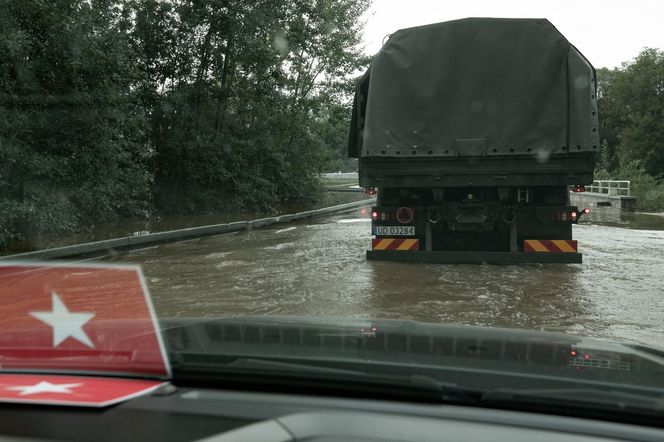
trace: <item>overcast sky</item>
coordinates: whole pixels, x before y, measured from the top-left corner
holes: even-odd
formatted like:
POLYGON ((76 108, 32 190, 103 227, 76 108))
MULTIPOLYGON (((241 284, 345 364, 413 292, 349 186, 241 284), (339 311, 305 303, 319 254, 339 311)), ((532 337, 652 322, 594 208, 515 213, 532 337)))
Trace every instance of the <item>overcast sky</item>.
POLYGON ((508 17, 547 18, 585 55, 596 68, 620 66, 621 62, 631 60, 645 47, 664 49, 664 0, 552 0, 546 1, 534 0, 374 0, 368 15, 364 41, 367 53, 372 54, 379 50, 384 37, 397 29, 467 17, 508 17))

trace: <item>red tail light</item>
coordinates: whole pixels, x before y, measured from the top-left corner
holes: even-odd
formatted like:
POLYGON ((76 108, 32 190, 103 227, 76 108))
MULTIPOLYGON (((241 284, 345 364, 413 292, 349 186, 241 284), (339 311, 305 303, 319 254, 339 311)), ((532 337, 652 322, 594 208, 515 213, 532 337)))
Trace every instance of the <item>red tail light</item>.
POLYGON ((380 215, 381 214, 377 211, 375 210, 371 212, 371 219, 375 221, 379 219, 380 215))
POLYGON ((576 222, 580 214, 575 211, 570 211, 568 212, 557 212, 555 218, 558 221, 563 221, 563 222, 567 221, 576 222))
POLYGON ((573 191, 573 192, 578 193, 582 192, 586 192, 586 189, 584 185, 575 185, 573 191))
POLYGON ((377 193, 377 189, 373 188, 369 188, 365 190, 368 195, 376 195, 377 193))
POLYGON ((578 221, 582 216, 587 215, 592 211, 588 208, 585 208, 580 211, 579 211, 578 215, 574 220, 574 221, 578 221))

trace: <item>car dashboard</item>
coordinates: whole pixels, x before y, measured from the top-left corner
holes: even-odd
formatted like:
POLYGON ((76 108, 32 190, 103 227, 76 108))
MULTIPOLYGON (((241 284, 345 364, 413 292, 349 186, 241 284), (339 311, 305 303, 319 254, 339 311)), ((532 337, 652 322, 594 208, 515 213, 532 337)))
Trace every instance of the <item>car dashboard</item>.
POLYGON ((319 442, 342 441, 456 441, 462 440, 521 441, 659 441, 664 440, 664 430, 633 425, 520 411, 513 411, 441 404, 424 404, 394 401, 325 397, 299 393, 289 394, 201 388, 179 388, 168 386, 149 395, 106 408, 98 409, 74 407, 4 404, 0 406, 0 440, 32 440, 113 441, 122 440, 161 441, 264 441, 268 442, 311 441, 319 442))

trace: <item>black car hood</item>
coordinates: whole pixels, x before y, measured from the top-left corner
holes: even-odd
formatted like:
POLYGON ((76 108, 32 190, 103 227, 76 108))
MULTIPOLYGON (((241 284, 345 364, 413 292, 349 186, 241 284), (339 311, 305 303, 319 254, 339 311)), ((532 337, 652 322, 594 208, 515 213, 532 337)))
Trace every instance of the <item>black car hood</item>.
POLYGON ((462 369, 467 371, 513 373, 520 376, 550 376, 653 387, 664 387, 664 353, 661 349, 550 332, 501 328, 435 324, 404 320, 357 319, 347 318, 272 316, 245 316, 239 317, 176 319, 161 320, 162 331, 167 349, 172 353, 187 353, 229 355, 241 357, 290 358, 335 362, 348 361, 358 364, 390 364, 410 367, 414 369, 462 369))

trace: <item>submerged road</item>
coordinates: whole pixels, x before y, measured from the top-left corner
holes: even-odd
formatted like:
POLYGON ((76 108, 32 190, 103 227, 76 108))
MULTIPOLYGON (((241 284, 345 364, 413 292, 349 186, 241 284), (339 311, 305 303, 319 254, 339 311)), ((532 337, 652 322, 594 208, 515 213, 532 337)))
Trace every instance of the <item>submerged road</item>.
POLYGON ((619 339, 661 345, 664 341, 664 217, 641 215, 623 215, 599 209, 573 230, 584 258, 583 265, 440 265, 366 261, 365 252, 370 243, 370 221, 366 210, 359 210, 321 219, 161 246, 114 257, 113 262, 134 263, 142 265, 158 314, 163 317, 234 315, 295 315, 348 316, 362 318, 401 318, 432 322, 553 330, 601 338, 619 339))

